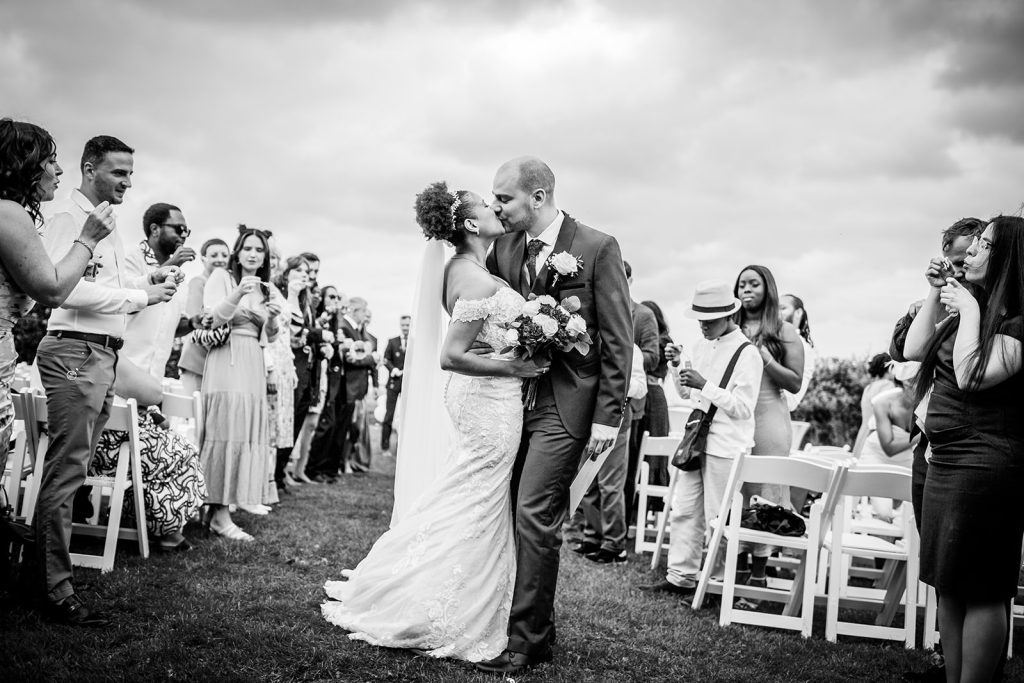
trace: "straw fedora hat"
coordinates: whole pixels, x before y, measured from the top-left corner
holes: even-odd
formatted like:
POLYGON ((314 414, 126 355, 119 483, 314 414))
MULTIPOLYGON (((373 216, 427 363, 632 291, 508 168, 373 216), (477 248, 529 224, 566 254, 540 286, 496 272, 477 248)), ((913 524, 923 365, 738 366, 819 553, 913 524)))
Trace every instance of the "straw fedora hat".
POLYGON ((719 280, 709 280, 698 283, 696 288, 690 309, 684 312, 685 317, 698 320, 712 320, 730 316, 740 309, 742 304, 733 294, 732 286, 728 282, 719 280))

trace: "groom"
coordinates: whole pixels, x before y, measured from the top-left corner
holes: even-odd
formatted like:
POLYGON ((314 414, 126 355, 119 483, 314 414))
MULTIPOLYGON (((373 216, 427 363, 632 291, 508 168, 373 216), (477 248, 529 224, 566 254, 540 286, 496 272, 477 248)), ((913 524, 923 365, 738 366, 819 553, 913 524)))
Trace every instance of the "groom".
POLYGON ((580 223, 557 208, 554 196, 554 174, 544 162, 534 157, 520 157, 503 164, 495 175, 492 207, 508 233, 496 241, 487 261, 489 270, 518 289, 523 296, 548 294, 558 300, 575 295, 594 344, 585 356, 575 351, 555 354, 550 371, 540 379, 535 406, 524 415, 522 438, 512 477, 517 547, 517 571, 506 652, 477 666, 484 671, 511 673, 550 660, 554 635, 553 610, 561 541, 560 529, 567 512, 570 485, 583 457, 599 454, 614 443, 622 416, 631 366, 633 340, 629 292, 620 251, 615 239, 580 223))

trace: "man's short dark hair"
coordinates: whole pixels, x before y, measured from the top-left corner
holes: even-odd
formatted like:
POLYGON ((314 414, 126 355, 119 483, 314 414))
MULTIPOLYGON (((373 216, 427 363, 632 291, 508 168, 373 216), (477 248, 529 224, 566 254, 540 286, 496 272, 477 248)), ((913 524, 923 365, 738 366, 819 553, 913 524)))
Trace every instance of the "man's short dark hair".
POLYGON ((944 230, 942 234, 942 249, 947 250, 955 240, 961 237, 974 237, 980 235, 985 229, 987 222, 977 218, 971 217, 966 217, 959 220, 949 227, 944 230))
POLYGON ((80 166, 80 170, 84 171, 84 167, 86 163, 90 163, 95 167, 102 161, 107 154, 123 152, 130 154, 134 154, 134 149, 130 147, 125 143, 117 138, 105 135, 102 135, 91 138, 85 145, 81 159, 80 166))
POLYGON ((321 259, 314 253, 310 252, 302 252, 299 256, 304 260, 308 262, 313 261, 320 263, 321 259))
POLYGON ((412 316, 407 314, 400 316, 400 321, 405 320, 411 320, 412 316))
POLYGON ((156 203, 149 207, 144 214, 142 222, 145 236, 149 238, 149 227, 154 224, 163 224, 169 217, 171 211, 180 211, 179 207, 165 203, 156 203))
POLYGON ((623 260, 623 264, 627 278, 631 278, 632 274, 632 269, 629 263, 630 262, 623 260))

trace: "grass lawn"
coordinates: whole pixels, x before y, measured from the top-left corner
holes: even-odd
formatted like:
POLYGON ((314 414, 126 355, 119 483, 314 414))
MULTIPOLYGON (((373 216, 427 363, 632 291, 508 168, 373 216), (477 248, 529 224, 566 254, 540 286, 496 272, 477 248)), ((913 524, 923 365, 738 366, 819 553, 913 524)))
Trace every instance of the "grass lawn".
MULTIPOLYGON (((270 515, 259 519, 239 512, 235 519, 258 539, 247 545, 200 537, 197 529, 185 529, 195 544, 193 552, 174 556, 155 555, 143 562, 124 542, 114 571, 106 575, 78 569, 78 581, 86 598, 114 619, 110 629, 77 629, 49 624, 5 595, 0 600, 0 681, 30 680, 405 681, 494 681, 501 677, 480 674, 463 663, 436 660, 349 641, 341 630, 327 624, 318 614, 324 581, 355 565, 387 525, 390 514, 393 459, 376 456, 376 472, 361 478, 346 477, 337 485, 306 485, 296 490, 270 515)), ((845 638, 836 646, 823 640, 823 608, 812 639, 803 641, 797 634, 750 627, 719 628, 714 610, 693 611, 670 600, 643 596, 634 587, 653 578, 647 570, 649 559, 632 557, 627 565, 597 566, 564 549, 557 605, 558 640, 555 661, 516 678, 521 681, 875 681, 898 680, 904 670, 926 668, 926 655, 891 644, 845 638)), ((1017 657, 1007 667, 1008 679, 1024 680, 1024 666, 1017 657)))

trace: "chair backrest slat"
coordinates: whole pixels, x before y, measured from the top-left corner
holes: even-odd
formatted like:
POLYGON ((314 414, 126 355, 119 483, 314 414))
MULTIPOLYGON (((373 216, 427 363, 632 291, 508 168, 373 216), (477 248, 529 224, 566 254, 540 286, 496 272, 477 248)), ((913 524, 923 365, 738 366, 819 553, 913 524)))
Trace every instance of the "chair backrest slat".
POLYGON ((876 468, 872 467, 859 467, 848 470, 839 494, 847 496, 870 496, 895 499, 905 501, 911 500, 912 476, 909 470, 898 471, 893 468, 882 466, 876 468))
POLYGON ((788 485, 821 492, 826 491, 834 473, 834 468, 807 460, 785 456, 765 456, 749 455, 744 458, 742 470, 739 477, 741 483, 754 483, 788 485))
POLYGON ((133 399, 128 399, 125 405, 111 405, 110 414, 105 427, 107 429, 122 431, 130 431, 134 428, 137 428, 137 402, 133 399))
POLYGON ((653 437, 646 432, 642 441, 640 450, 641 458, 644 456, 671 456, 675 454, 677 448, 681 440, 681 436, 653 437))

